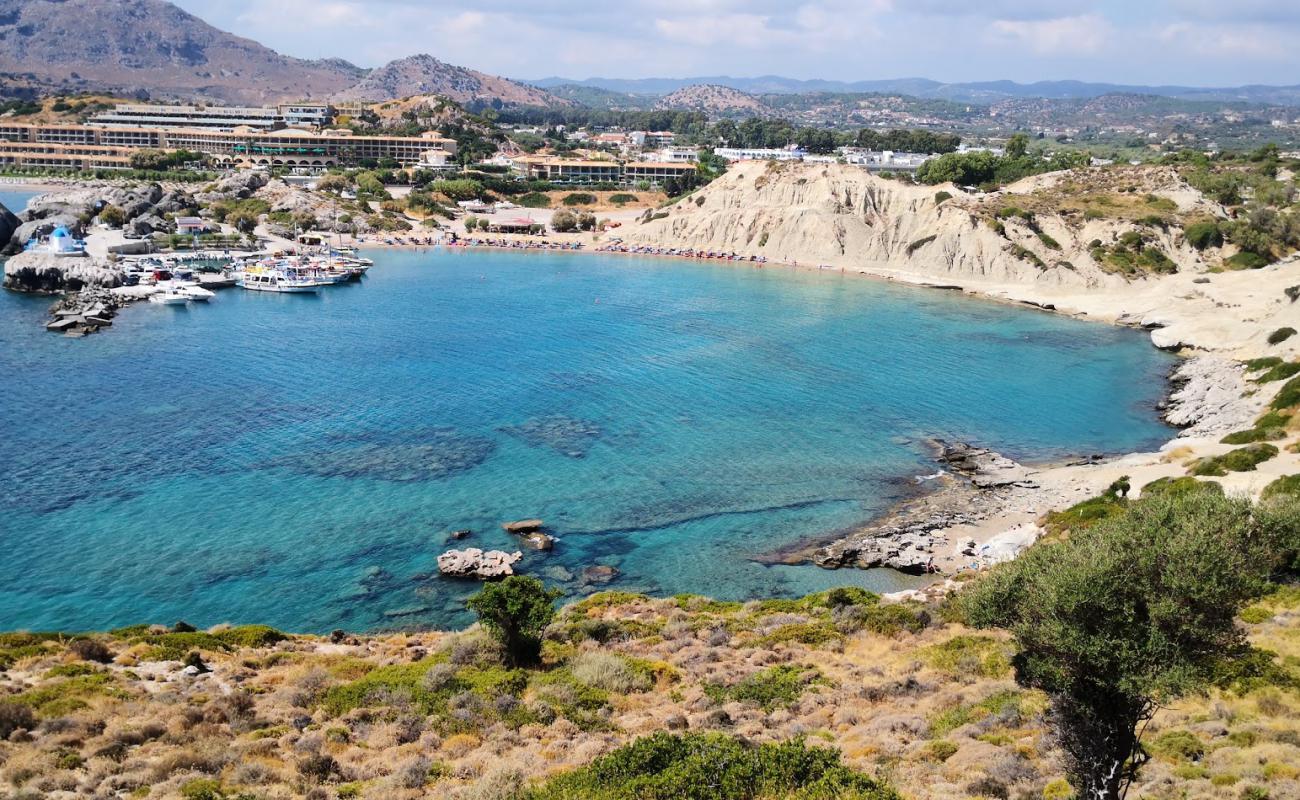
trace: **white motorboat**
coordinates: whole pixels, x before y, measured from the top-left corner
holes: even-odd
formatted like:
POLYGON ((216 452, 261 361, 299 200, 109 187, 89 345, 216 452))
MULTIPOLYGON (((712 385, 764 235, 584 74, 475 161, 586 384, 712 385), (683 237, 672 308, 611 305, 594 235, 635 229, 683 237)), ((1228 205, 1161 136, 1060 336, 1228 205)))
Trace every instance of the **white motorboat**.
POLYGON ((177 291, 187 296, 191 301, 206 302, 216 295, 215 293, 197 284, 178 287, 177 291))
POLYGON ((149 296, 149 302, 161 305, 185 305, 191 298, 180 290, 174 289, 167 289, 149 296))

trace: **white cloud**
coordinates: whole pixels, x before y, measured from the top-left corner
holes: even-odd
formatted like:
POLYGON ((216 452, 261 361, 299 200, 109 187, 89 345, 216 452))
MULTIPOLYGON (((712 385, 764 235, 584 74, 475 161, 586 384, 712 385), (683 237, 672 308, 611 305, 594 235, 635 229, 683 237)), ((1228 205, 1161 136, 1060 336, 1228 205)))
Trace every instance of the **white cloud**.
POLYGON ((1040 20, 994 20, 989 27, 995 39, 1014 44, 1039 56, 1066 55, 1072 56, 1096 54, 1104 48, 1112 35, 1113 28, 1106 19, 1095 14, 1040 20))
POLYGON ((1180 22, 1163 27, 1157 34, 1157 39, 1165 46, 1179 51, 1192 53, 1203 57, 1229 59, 1244 59, 1264 61, 1281 61, 1294 55, 1294 38, 1272 27, 1256 24, 1208 24, 1180 22))

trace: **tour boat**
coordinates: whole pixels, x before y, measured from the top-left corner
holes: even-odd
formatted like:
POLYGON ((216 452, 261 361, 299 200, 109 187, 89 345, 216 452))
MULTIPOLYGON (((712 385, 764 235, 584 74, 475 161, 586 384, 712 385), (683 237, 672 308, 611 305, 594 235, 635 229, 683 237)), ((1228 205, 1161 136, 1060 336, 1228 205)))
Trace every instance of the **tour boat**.
POLYGON ((241 288, 258 291, 285 293, 315 293, 320 285, 317 281, 299 275, 294 272, 287 272, 277 269, 253 269, 244 271, 236 284, 241 288))

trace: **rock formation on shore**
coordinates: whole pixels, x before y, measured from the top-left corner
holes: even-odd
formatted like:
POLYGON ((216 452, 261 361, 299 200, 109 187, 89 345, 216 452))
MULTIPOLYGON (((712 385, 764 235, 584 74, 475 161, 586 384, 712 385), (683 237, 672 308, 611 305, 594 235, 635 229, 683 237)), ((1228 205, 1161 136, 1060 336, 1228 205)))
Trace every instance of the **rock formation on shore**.
MULTIPOLYGON (((183 190, 164 190, 158 183, 123 186, 95 186, 57 191, 33 197, 24 211, 17 219, 19 224, 0 237, 0 251, 19 254, 31 239, 47 235, 58 227, 64 227, 76 234, 84 233, 85 223, 110 205, 122 210, 127 229, 141 236, 173 229, 166 217, 193 211, 199 206, 196 200, 183 190)), ((0 235, 5 233, 4 223, 0 221, 0 235)))
POLYGON ((124 277, 123 271, 105 260, 94 258, 68 258, 51 253, 31 252, 22 252, 8 259, 4 265, 4 288, 16 291, 38 293, 76 292, 85 287, 112 288, 123 285, 124 277))

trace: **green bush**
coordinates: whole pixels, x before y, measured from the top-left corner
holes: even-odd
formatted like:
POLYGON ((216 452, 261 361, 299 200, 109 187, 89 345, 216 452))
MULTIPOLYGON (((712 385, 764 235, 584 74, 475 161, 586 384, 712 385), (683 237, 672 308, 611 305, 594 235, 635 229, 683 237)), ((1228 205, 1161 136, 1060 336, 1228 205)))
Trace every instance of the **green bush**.
POLYGON ((1052 237, 1046 233, 1039 231, 1037 234, 1039 239, 1043 244, 1051 249, 1060 251, 1062 249, 1059 243, 1052 237))
POLYGON ((1285 410, 1300 406, 1300 376, 1292 378, 1284 385, 1271 403, 1271 408, 1275 410, 1285 410))
POLYGON ((1205 747, 1202 741, 1193 734, 1185 730, 1171 730, 1163 733, 1156 737, 1148 746, 1149 751, 1154 755, 1172 761, 1190 761, 1197 760, 1205 754, 1205 747))
POLYGON ((1261 495, 1261 499, 1268 499, 1286 496, 1300 499, 1300 474, 1279 477, 1266 486, 1261 495))
POLYGON ((1009 644, 987 636, 960 635, 940 644, 924 648, 921 652, 921 658, 931 666, 955 678, 970 675, 991 678, 1002 677, 1010 671, 1012 649, 1009 644))
POLYGON ((936 205, 940 205, 952 198, 952 194, 950 192, 941 190, 935 194, 934 201, 936 205))
POLYGON ((1237 449, 1219 456, 1201 458, 1192 466, 1192 474, 1198 476, 1224 476, 1229 472, 1241 472, 1254 471, 1257 465, 1277 456, 1280 450, 1274 445, 1260 443, 1237 449))
POLYGON ((1017 725, 1026 717, 1036 710, 1027 693, 1015 690, 1002 690, 972 704, 961 705, 938 713, 930 720, 929 731, 930 738, 942 738, 958 728, 994 716, 1001 718, 1009 725, 1017 725))
POLYGON ((1122 514, 1126 506, 1125 500, 1117 496, 1107 494, 1099 497, 1088 499, 1062 511, 1049 513, 1045 521, 1045 526, 1050 533, 1058 534, 1068 531, 1084 530, 1106 519, 1122 514))
POLYGON ((1162 496, 1183 496, 1203 492, 1208 492, 1223 495, 1222 485, 1213 481, 1201 481, 1189 476, 1184 476, 1175 478, 1167 477, 1154 480, 1142 487, 1142 498, 1148 498, 1162 496))
POLYGON ((1223 232, 1216 221, 1200 221, 1187 224, 1184 228, 1184 236, 1189 245, 1199 251, 1214 247, 1221 247, 1224 242, 1223 232))
POLYGON ((636 202, 638 199, 636 195, 625 193, 616 193, 611 195, 608 199, 611 204, 621 206, 630 203, 636 202))
POLYGON ((1255 372, 1272 368, 1284 364, 1283 359, 1277 356, 1269 356, 1246 361, 1245 364, 1248 371, 1255 372))
POLYGON ((900 800, 892 787, 842 765, 837 751, 809 746, 801 739, 779 744, 751 744, 727 735, 715 733, 676 735, 657 733, 635 741, 575 771, 560 776, 523 793, 521 800, 752 800, 772 798, 787 800, 900 800))
POLYGON ((1280 363, 1272 367, 1254 379, 1260 383, 1267 383, 1282 380, 1286 380, 1300 373, 1300 362, 1293 362, 1289 363, 1280 363))
POLYGON ((788 707, 794 704, 809 686, 826 682, 817 670, 797 665, 780 665, 756 672, 731 685, 713 683, 704 685, 705 694, 716 703, 734 702, 751 702, 769 712, 781 707, 788 707))
POLYGON ((1233 270, 1247 270, 1260 269, 1271 263, 1269 259, 1252 252, 1246 251, 1242 251, 1224 260, 1224 267, 1233 270))
POLYGON ((911 242, 906 248, 906 253, 909 257, 918 249, 934 241, 938 237, 935 235, 930 235, 911 242))
POLYGON ((550 208, 550 200, 549 196, 543 193, 534 191, 525 194, 517 198, 516 201, 519 205, 529 208, 550 208))
POLYGON ((1274 331, 1268 336, 1267 340, 1270 345, 1276 345, 1289 339, 1297 333, 1296 329, 1291 327, 1283 327, 1274 331))
POLYGON ((1279 440, 1286 437, 1285 431, 1277 428, 1263 428, 1258 427, 1247 430, 1238 431, 1221 438, 1221 444, 1240 445, 1279 440))
POLYGON ((592 205, 597 202, 597 197, 589 193, 571 193, 562 197, 562 203, 566 206, 577 206, 592 205))

